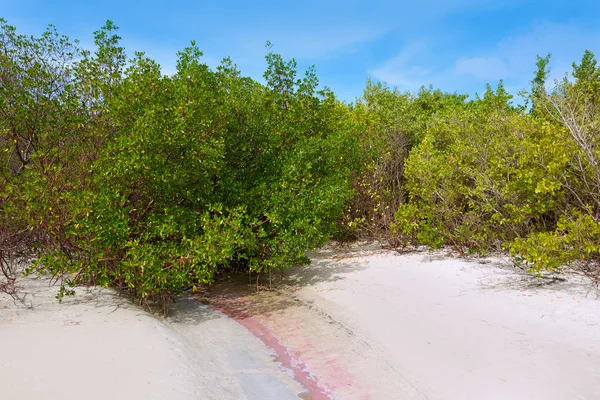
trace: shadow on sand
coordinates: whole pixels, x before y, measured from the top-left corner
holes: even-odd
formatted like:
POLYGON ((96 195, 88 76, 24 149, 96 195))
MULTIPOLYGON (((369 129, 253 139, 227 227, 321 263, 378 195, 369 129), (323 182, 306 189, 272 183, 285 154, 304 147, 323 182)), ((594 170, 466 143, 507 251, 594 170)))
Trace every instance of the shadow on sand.
MULTIPOLYGON (((242 320, 257 315, 268 316, 291 307, 298 307, 303 302, 292 293, 299 288, 319 283, 344 279, 344 275, 367 268, 366 264, 357 262, 356 256, 366 255, 382 251, 381 247, 375 244, 367 246, 349 246, 330 244, 322 248, 307 254, 311 260, 311 265, 298 266, 273 275, 272 288, 269 288, 268 278, 262 280, 257 292, 256 276, 249 277, 245 274, 228 274, 225 282, 218 282, 209 287, 202 288, 197 292, 176 301, 180 304, 183 299, 185 306, 179 304, 174 308, 178 309, 177 314, 183 314, 182 319, 193 313, 193 305, 187 304, 191 299, 214 307, 235 320, 242 320)), ((203 318, 203 313, 197 317, 203 318)))
POLYGON ((168 321, 178 324, 190 325, 202 323, 211 320, 216 319, 220 317, 214 310, 213 308, 199 301, 194 295, 190 294, 179 296, 175 299, 176 303, 171 305, 169 309, 169 314, 168 321))

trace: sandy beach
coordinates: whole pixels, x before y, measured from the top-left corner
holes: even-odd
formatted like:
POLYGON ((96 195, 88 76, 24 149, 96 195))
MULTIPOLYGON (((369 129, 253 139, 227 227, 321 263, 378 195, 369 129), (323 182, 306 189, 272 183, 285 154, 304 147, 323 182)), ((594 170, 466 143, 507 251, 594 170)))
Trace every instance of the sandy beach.
MULTIPOLYGON (((535 278, 514 269, 504 260, 491 258, 468 261, 446 257, 443 252, 419 252, 404 254, 375 248, 351 248, 342 252, 333 248, 320 250, 312 255, 314 263, 297 274, 300 285, 297 295, 335 318, 367 343, 387 361, 389 367, 427 399, 600 399, 600 302, 597 291, 587 280, 572 274, 561 275, 560 280, 535 278)), ((389 385, 388 398, 406 398, 402 394, 392 395, 394 389, 389 385)), ((387 383, 366 380, 364 386, 370 387, 387 383)))
POLYGON ((58 287, 50 287, 47 279, 21 279, 23 303, 15 303, 7 296, 0 296, 0 398, 26 400, 49 399, 221 399, 296 399, 303 389, 287 375, 273 358, 269 349, 242 326, 210 307, 182 297, 174 307, 171 317, 166 320, 148 313, 111 290, 78 288, 76 296, 66 297, 60 305, 54 297, 58 287))
POLYGON ((179 298, 168 319, 153 316, 111 290, 82 288, 59 304, 55 301, 56 287, 49 287, 46 279, 21 280, 23 303, 15 303, 7 296, 0 297, 0 397, 16 399, 121 399, 144 398, 179 399, 533 399, 600 399, 600 302, 597 291, 584 278, 570 273, 548 279, 533 279, 501 259, 455 259, 442 252, 421 251, 403 254, 371 244, 346 247, 327 246, 310 254, 312 265, 288 271, 275 290, 256 293, 251 286, 234 282, 222 283, 199 293, 179 298))

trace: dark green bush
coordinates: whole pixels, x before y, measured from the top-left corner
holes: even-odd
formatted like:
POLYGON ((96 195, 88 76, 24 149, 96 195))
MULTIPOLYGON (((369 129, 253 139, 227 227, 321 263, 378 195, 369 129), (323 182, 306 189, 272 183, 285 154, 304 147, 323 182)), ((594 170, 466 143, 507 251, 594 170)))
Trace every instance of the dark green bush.
MULTIPOLYGON (((2 211, 12 219, 24 221, 30 229, 40 229, 49 240, 39 241, 40 255, 32 270, 63 277, 65 284, 87 283, 122 286, 143 301, 161 299, 165 311, 169 297, 192 285, 211 282, 217 272, 240 267, 259 274, 307 262, 304 251, 321 245, 337 232, 337 223, 353 193, 349 182, 360 160, 347 150, 356 147, 358 134, 347 107, 326 90, 317 92, 318 81, 312 69, 298 79, 294 60, 286 63, 278 54, 267 54, 266 86, 241 76, 234 65, 227 59, 214 72, 201 62, 201 51, 194 45, 178 53, 177 73, 165 77, 156 63, 139 52, 127 64, 114 25, 110 22, 96 34, 96 53, 73 50, 74 62, 47 65, 40 61, 34 69, 23 69, 14 73, 32 86, 3 89, 0 100, 23 114, 5 120, 17 126, 2 132, 7 151, 20 151, 11 141, 13 129, 32 138, 36 146, 30 151, 31 163, 2 173, 7 181, 1 191, 10 199, 2 211), (14 96, 29 96, 33 105, 49 115, 48 128, 39 133, 26 131, 36 117, 21 109, 14 96), (56 73, 69 78, 58 97, 54 94, 39 95, 56 73), (47 80, 36 79, 38 72, 47 80)), ((13 35, 13 29, 3 24, 4 33, 10 35, 17 54, 3 61, 20 66, 19 54, 30 54, 28 49, 44 43, 45 37, 25 40, 13 35)), ((47 50, 56 51, 52 41, 47 50)))

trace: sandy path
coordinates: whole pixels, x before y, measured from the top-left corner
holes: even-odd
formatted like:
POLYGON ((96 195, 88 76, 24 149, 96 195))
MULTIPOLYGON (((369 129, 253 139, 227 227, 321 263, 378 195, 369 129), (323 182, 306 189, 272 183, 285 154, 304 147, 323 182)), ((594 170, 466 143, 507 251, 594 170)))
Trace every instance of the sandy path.
POLYGON ((218 285, 198 295, 197 298, 219 309, 246 328, 272 350, 276 358, 304 388, 301 398, 313 400, 348 399, 423 399, 422 394, 396 370, 388 362, 382 352, 363 339, 357 332, 352 330, 336 319, 336 315, 330 316, 309 302, 304 301, 289 290, 255 292, 254 288, 240 283, 218 285))
MULTIPOLYGON (((298 288, 295 295, 348 329, 363 340, 396 374, 412 386, 425 399, 531 399, 600 399, 600 302, 588 283, 572 275, 566 281, 539 288, 527 287, 540 282, 518 273, 505 265, 484 264, 434 256, 426 252, 401 255, 391 251, 355 247, 343 250, 327 248, 311 254, 313 264, 298 270, 293 277, 298 288)), ((343 398, 370 398, 375 399, 408 398, 388 381, 374 379, 373 371, 357 371, 363 387, 367 387, 370 395, 354 392, 343 398), (383 387, 388 395, 380 394, 383 387)))
POLYGON ((297 399, 302 388, 289 377, 262 342, 241 326, 212 308, 184 298, 174 306, 172 317, 167 321, 158 319, 108 290, 95 290, 78 289, 76 296, 67 298, 60 305, 55 302, 56 287, 49 288, 47 280, 27 279, 20 281, 25 302, 30 308, 15 304, 9 297, 0 295, 0 399, 38 400, 95 399, 225 399, 297 399))
POLYGON ((195 295, 179 298, 168 320, 158 319, 111 291, 78 289, 78 294, 58 306, 53 298, 57 288, 48 288, 46 280, 24 280, 25 303, 34 307, 15 306, 6 296, 0 298, 0 399, 133 399, 156 398, 180 399, 321 400, 380 400, 590 399, 600 399, 600 301, 588 283, 573 275, 563 282, 538 281, 514 271, 507 264, 458 260, 426 252, 399 255, 372 245, 347 248, 327 247, 311 254, 312 265, 290 271, 279 290, 256 293, 248 284, 220 284, 195 295))

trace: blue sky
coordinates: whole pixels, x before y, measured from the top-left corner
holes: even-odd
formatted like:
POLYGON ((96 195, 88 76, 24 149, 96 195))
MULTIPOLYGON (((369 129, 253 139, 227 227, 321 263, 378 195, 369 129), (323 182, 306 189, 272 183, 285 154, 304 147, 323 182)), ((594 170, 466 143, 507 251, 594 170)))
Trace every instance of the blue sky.
POLYGON ((424 84, 448 91, 473 94, 483 92, 486 81, 494 85, 502 78, 508 90, 514 93, 527 87, 535 69, 535 55, 552 53, 553 77, 562 77, 570 68, 572 62, 580 59, 586 48, 600 56, 600 1, 575 0, 567 1, 486 0, 344 1, 252 1, 114 0, 96 1, 0 0, 0 15, 22 33, 39 34, 51 22, 60 32, 81 40, 83 45, 91 48, 92 34, 109 18, 118 25, 126 49, 144 51, 163 66, 166 73, 174 71, 176 53, 194 39, 203 51, 207 63, 215 67, 223 57, 230 56, 245 75, 260 79, 264 70, 265 41, 271 40, 275 50, 287 58, 295 57, 301 69, 315 64, 321 84, 329 86, 343 100, 351 101, 362 93, 367 77, 412 92, 424 84))

